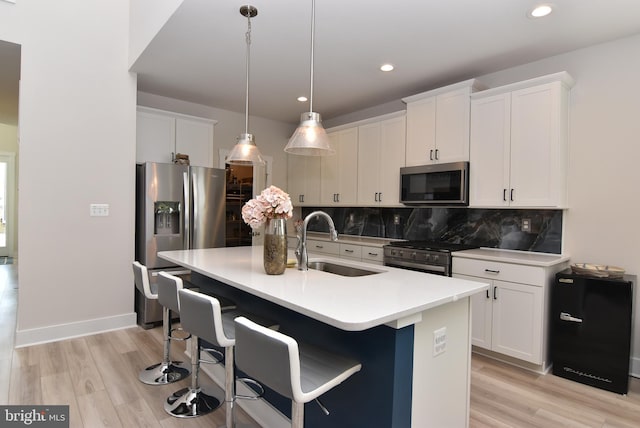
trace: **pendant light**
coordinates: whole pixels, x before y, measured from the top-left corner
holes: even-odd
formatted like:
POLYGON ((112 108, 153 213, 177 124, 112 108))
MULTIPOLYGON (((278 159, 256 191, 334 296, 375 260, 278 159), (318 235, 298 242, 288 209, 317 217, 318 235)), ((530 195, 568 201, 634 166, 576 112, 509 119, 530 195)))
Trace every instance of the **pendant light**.
POLYGON ((311 48, 310 85, 309 112, 302 113, 300 124, 293 134, 284 150, 285 152, 297 155, 314 156, 323 156, 335 154, 335 150, 331 147, 329 138, 321 123, 321 117, 319 113, 313 112, 313 83, 314 61, 315 11, 315 0, 312 0, 311 29, 311 48))
POLYGON ((258 12, 254 6, 247 5, 240 8, 240 15, 247 17, 247 31, 245 35, 246 43, 246 80, 245 125, 245 132, 238 137, 235 145, 228 156, 226 162, 233 165, 249 165, 264 164, 265 162, 260 153, 255 143, 254 136, 248 132, 249 124, 249 81, 250 59, 251 29, 251 18, 256 16, 258 12))

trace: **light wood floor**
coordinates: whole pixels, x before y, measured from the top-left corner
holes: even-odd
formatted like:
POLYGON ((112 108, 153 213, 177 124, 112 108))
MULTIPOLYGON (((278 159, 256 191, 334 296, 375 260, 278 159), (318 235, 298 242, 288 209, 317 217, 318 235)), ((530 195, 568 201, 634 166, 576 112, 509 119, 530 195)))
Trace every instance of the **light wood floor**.
MULTIPOLYGON (((145 330, 138 327, 13 350, 17 282, 15 265, 0 266, 0 404, 70 404, 71 427, 216 427, 224 424, 224 412, 222 408, 204 417, 186 420, 169 417, 163 410, 164 399, 176 390, 188 385, 188 380, 165 386, 148 386, 137 381, 137 373, 140 369, 158 361, 162 351, 162 336, 160 328, 145 330)), ((474 354, 472 363, 470 428, 497 427, 567 427, 640 428, 640 380, 632 378, 630 394, 623 396, 589 387, 551 375, 541 376, 474 354)), ((173 343, 172 358, 185 360, 183 344, 173 343)), ((239 410, 238 423, 255 423, 239 410)), ((201 375, 202 384, 214 385, 206 375, 201 375)))

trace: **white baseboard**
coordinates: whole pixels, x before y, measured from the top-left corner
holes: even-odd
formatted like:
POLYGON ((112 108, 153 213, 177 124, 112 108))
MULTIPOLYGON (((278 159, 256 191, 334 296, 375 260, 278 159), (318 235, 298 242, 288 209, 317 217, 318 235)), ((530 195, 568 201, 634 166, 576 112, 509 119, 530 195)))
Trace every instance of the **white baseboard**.
POLYGON ((640 357, 633 357, 631 358, 630 371, 630 375, 637 378, 640 378, 640 357))
POLYGON ((96 334, 114 330, 132 327, 136 326, 136 312, 109 317, 56 325, 24 330, 16 330, 15 343, 16 348, 24 347, 38 344, 58 341, 78 337, 96 334))

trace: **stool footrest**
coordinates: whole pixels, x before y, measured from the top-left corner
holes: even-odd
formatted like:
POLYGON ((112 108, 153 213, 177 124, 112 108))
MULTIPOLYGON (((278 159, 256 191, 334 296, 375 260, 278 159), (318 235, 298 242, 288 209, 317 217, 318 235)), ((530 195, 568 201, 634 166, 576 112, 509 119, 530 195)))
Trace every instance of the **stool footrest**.
POLYGON ((243 399, 256 400, 264 396, 265 391, 263 386, 257 381, 253 379, 249 378, 238 378, 235 380, 241 382, 251 389, 250 385, 256 386, 260 390, 254 396, 250 395, 246 395, 236 394, 236 399, 243 399))
POLYGON ((203 363, 212 364, 218 364, 222 362, 224 358, 224 354, 220 351, 214 348, 206 348, 201 347, 199 351, 205 351, 210 354, 214 354, 216 355, 211 355, 212 359, 200 358, 199 362, 203 363))

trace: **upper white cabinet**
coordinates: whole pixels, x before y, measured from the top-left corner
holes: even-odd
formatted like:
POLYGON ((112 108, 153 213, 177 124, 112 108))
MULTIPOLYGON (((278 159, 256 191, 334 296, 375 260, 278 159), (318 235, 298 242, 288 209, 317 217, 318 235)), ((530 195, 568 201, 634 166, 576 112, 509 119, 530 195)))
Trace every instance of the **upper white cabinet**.
POLYGON ((406 123, 406 166, 413 166, 434 163, 469 161, 469 132, 470 94, 480 87, 475 78, 467 81, 408 97, 401 100, 407 104, 406 123))
POLYGON ((566 208, 567 194, 566 190, 568 97, 573 80, 566 72, 551 75, 477 93, 471 96, 470 164, 470 207, 523 207, 566 208))
POLYGON ((358 151, 358 127, 354 127, 328 133, 331 143, 336 152, 334 156, 325 156, 321 157, 321 189, 320 202, 324 205, 355 205, 357 198, 358 151))
POLYGON ((143 107, 138 107, 137 112, 136 137, 136 162, 140 163, 147 162, 153 162, 172 163, 176 152, 189 155, 190 164, 196 166, 213 167, 213 138, 215 121, 208 119, 184 115, 161 110, 143 107))
POLYGON ((404 113, 400 116, 393 114, 387 116, 397 116, 358 126, 358 180, 357 201, 358 205, 375 206, 399 206, 399 169, 404 166, 405 158, 405 133, 406 125, 404 113))
POLYGON ((318 205, 320 202, 321 157, 311 156, 304 156, 288 154, 288 191, 294 206, 307 206, 318 205))

